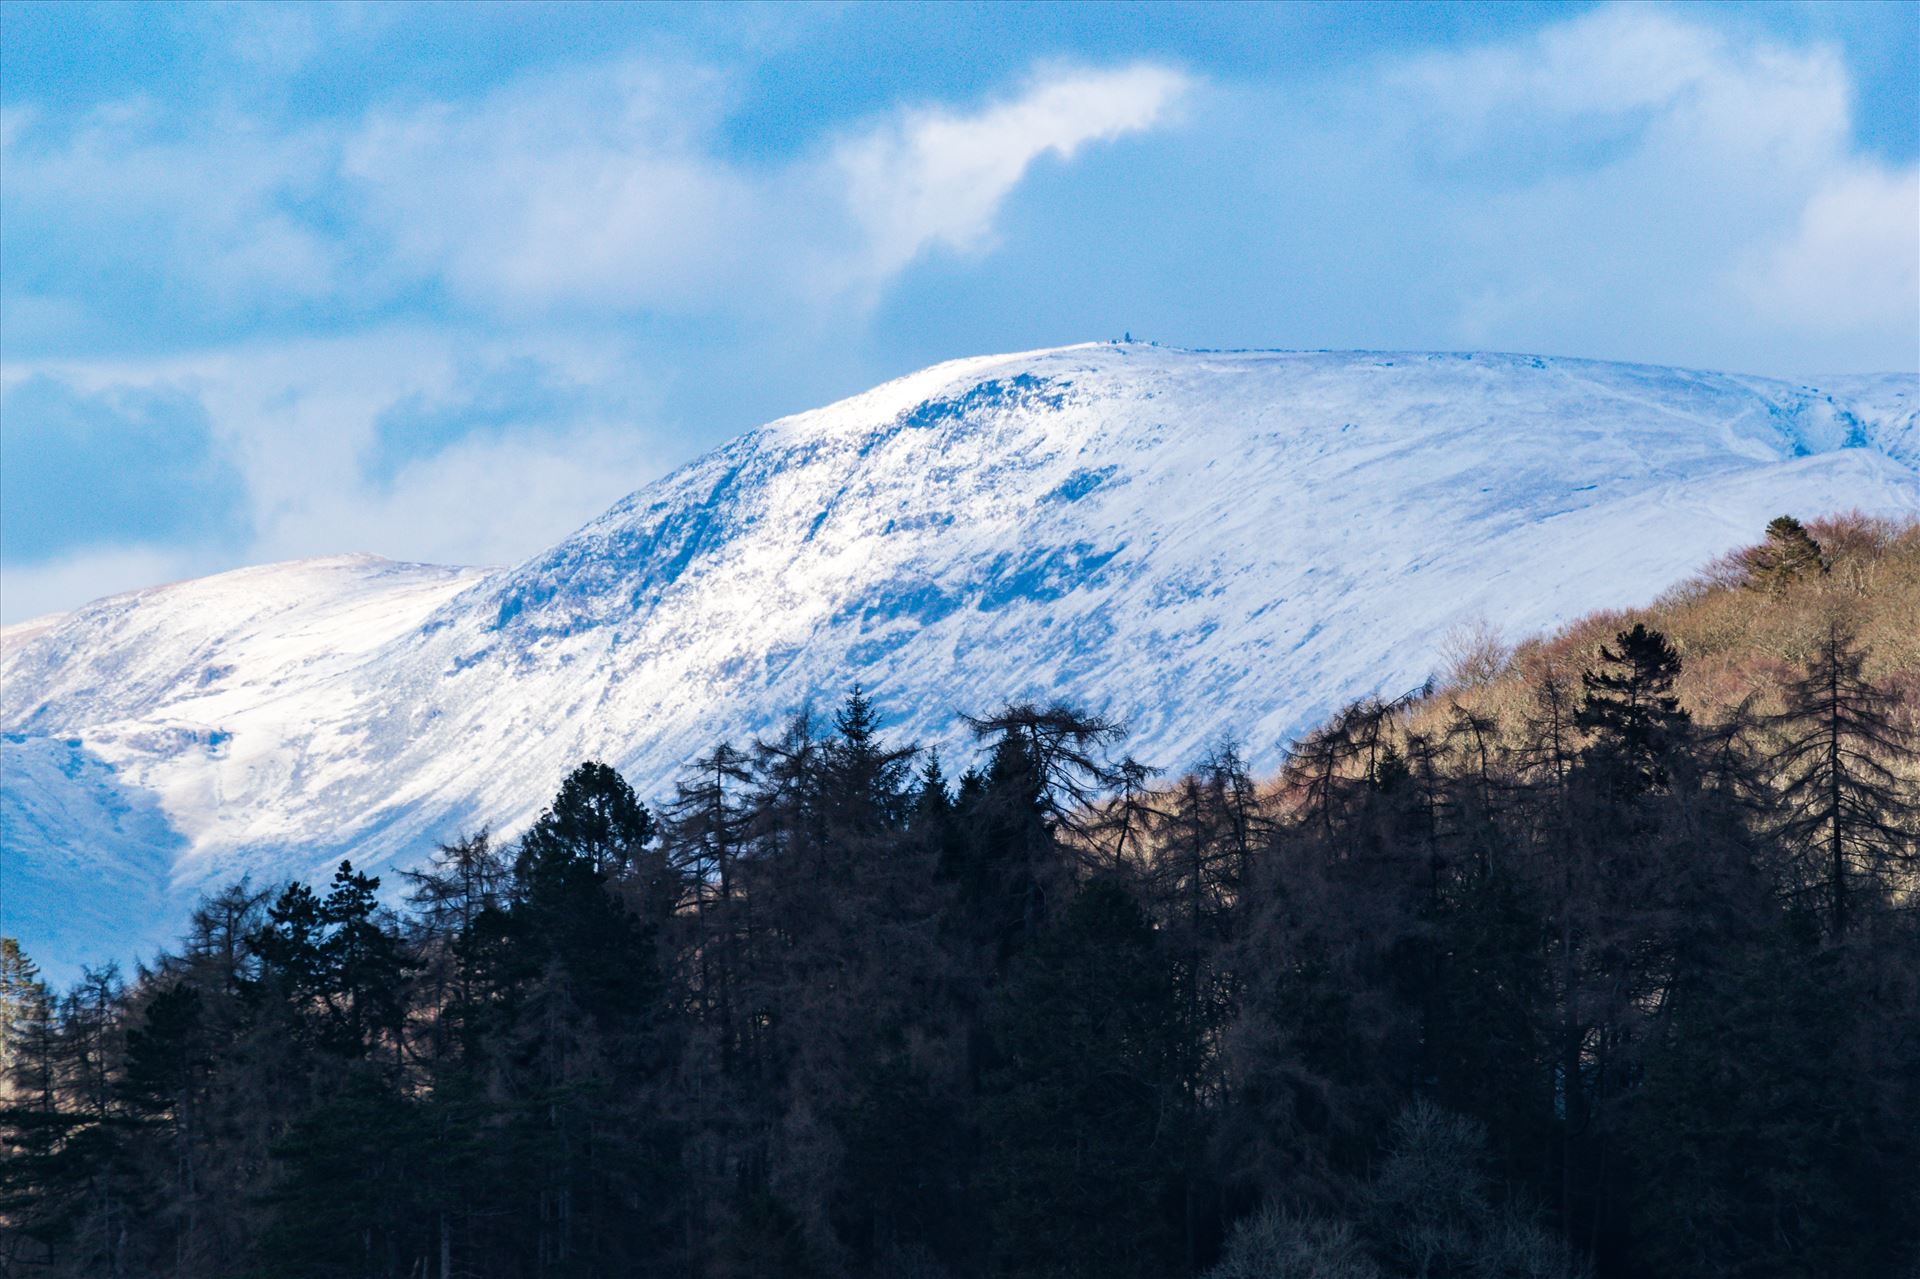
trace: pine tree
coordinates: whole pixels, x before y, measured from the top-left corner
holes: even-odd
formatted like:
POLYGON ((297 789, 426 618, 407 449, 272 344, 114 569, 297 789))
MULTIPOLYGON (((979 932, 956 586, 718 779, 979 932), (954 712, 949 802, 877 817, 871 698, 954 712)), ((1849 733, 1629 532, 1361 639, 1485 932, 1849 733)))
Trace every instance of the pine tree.
POLYGON ((1159 1276, 1177 1272, 1181 1243, 1180 1142, 1161 1120, 1175 1109, 1180 1090, 1177 1016, 1171 975, 1149 922, 1124 886, 1105 876, 1088 883, 1014 967, 989 1019, 997 1061, 986 1082, 984 1183, 989 1196, 999 1274, 1041 1276, 1159 1276))
POLYGON ((1035 1276, 1331 1273, 1574 1279, 1587 1252, 1600 1276, 1890 1274, 1911 1263, 1920 1194, 1920 913, 1897 908, 1915 888, 1914 744, 1897 683, 1836 627, 1769 717, 1708 702, 1697 727, 1676 698, 1677 648, 1642 625, 1608 641, 1576 694, 1550 673, 1515 715, 1506 675, 1470 703, 1366 701, 1297 744, 1279 788, 1260 791, 1231 749, 1165 788, 1137 761, 1110 762, 1115 726, 1056 706, 1017 705, 978 723, 983 751, 961 777, 888 741, 876 701, 856 686, 836 714, 694 760, 660 828, 621 777, 600 763, 576 768, 523 839, 456 838, 413 874, 404 916, 381 907, 378 881, 343 864, 330 885, 226 889, 198 905, 183 944, 125 983, 101 969, 55 998, 17 946, 0 944, 0 1273, 45 1276, 559 1279, 571 1275, 1035 1276), (1552 1232, 1527 1205, 1557 1206, 1552 1232))
POLYGON ((0 1109, 0 1239, 8 1265, 52 1264, 65 1260, 66 1247, 84 1204, 85 1165, 74 1157, 85 1149, 72 1141, 85 1122, 63 1106, 63 1057, 56 999, 39 979, 33 963, 10 941, 4 955, 8 961, 7 1054, 4 1088, 5 1106, 0 1109))
POLYGON ((1669 759, 1683 742, 1691 721, 1672 690, 1683 664, 1665 636, 1638 623, 1616 636, 1617 649, 1599 647, 1600 667, 1582 673, 1585 695, 1575 718, 1576 725, 1594 736, 1586 759, 1600 765, 1616 795, 1630 797, 1666 786, 1669 780, 1669 759))
POLYGON ((1646 1272, 1686 1279, 1725 1276, 1896 1275, 1911 1257, 1913 1220, 1920 1193, 1908 1171, 1920 1150, 1911 1088, 1886 1081, 1914 1076, 1920 1057, 1912 1038, 1913 1006, 1887 1006, 1885 986, 1841 948, 1821 945, 1815 929, 1778 915, 1745 918, 1738 935, 1723 938, 1691 983, 1674 997, 1628 1113, 1625 1151, 1633 1166, 1627 1182, 1637 1253, 1646 1272), (1869 1050, 1875 1026, 1900 1026, 1887 1040, 1897 1051, 1884 1057, 1869 1050))
POLYGON ((932 852, 937 866, 945 866, 956 851, 954 844, 959 828, 956 818, 959 805, 943 771, 938 750, 930 749, 915 781, 908 816, 909 827, 924 848, 932 852))
POLYGON ((603 762, 589 761, 578 765, 566 778, 551 805, 521 839, 519 855, 522 864, 530 867, 549 859, 585 860, 594 872, 613 876, 632 862, 655 835, 653 819, 621 775, 603 762))
POLYGON ((272 1171, 271 1144, 308 1104, 316 1075, 314 1059, 289 1033, 279 1010, 261 1001, 260 962, 248 942, 263 926, 270 895, 242 881, 207 896, 193 908, 179 952, 162 956, 129 994, 126 1066, 119 1086, 131 1119, 139 1128, 139 1158, 148 1175, 150 1197, 143 1224, 150 1266, 176 1279, 234 1273, 245 1260, 260 1219, 255 1197, 272 1171))
POLYGON ((1125 734, 1118 724, 1059 705, 1044 708, 1019 702, 989 717, 969 720, 977 738, 992 742, 989 762, 972 795, 963 777, 963 806, 971 833, 960 856, 942 869, 958 884, 961 911, 976 938, 985 943, 995 965, 1001 964, 1042 926, 1074 867, 1059 854, 1068 844, 1079 854, 1099 847, 1095 818, 1103 791, 1120 779, 1103 752, 1125 734))
POLYGON ((909 772, 917 747, 889 747, 882 742, 878 729, 878 716, 871 701, 856 684, 843 707, 833 715, 834 733, 822 747, 822 785, 829 802, 824 816, 836 839, 846 840, 879 835, 904 815, 909 772))
POLYGON ((1018 732, 1005 732, 994 742, 987 769, 963 775, 960 800, 962 835, 946 853, 939 872, 955 888, 956 908, 949 922, 968 943, 981 948, 988 967, 1000 966, 1036 928, 1044 914, 1053 845, 1039 769, 1029 740, 1018 732))
POLYGON ((1824 550, 1799 521, 1792 516, 1782 515, 1769 522, 1764 543, 1747 551, 1742 557, 1746 572, 1746 587, 1779 596, 1796 581, 1810 574, 1827 572, 1828 564, 1824 550))
POLYGON ((263 965, 255 990, 278 1002, 305 1043, 349 1058, 365 1055, 384 1041, 397 1051, 406 998, 404 985, 412 962, 394 925, 386 919, 376 897, 380 879, 354 871, 349 861, 341 861, 324 900, 300 883, 289 885, 268 912, 269 925, 258 932, 250 944, 263 965))
POLYGON ((128 1030, 125 1068, 117 1084, 117 1092, 161 1148, 172 1173, 161 1186, 153 1225, 170 1237, 168 1251, 180 1266, 205 1264, 202 1233, 203 1166, 214 1073, 219 1064, 216 1054, 220 1047, 209 1030, 205 998, 197 986, 178 980, 152 995, 139 1022, 128 1030))
POLYGON ((1235 750, 1228 745, 1210 754, 1199 770, 1151 801, 1155 852, 1147 869, 1155 913, 1174 983, 1180 1093, 1177 1128, 1184 1146, 1179 1155, 1183 1175, 1182 1236, 1187 1261, 1196 1261, 1217 1210, 1215 1188, 1202 1171, 1215 1106, 1224 1087, 1217 1045, 1236 1012, 1240 986, 1232 962, 1234 907, 1244 889, 1256 831, 1264 824, 1253 810, 1252 787, 1235 750))
MULTIPOLYGON (((665 914, 648 903, 648 894, 662 890, 649 866, 654 856, 633 839, 648 826, 617 773, 577 769, 555 802, 520 843, 507 908, 480 912, 474 945, 485 990, 492 1086, 508 1094, 496 1113, 497 1135, 487 1151, 489 1194, 509 1221, 518 1265, 532 1274, 623 1273, 649 1265, 660 1250, 672 1200, 665 1177, 674 1160, 672 1134, 656 1098, 670 1050, 658 928, 665 914), (583 813, 621 816, 609 823, 583 813)), ((445 1181, 458 1186, 460 1143, 441 1136, 437 1144, 445 1181)), ((471 1106, 456 1093, 439 1128, 471 1106)))
POLYGON ((1003 767, 1003 779, 1025 788, 1056 831, 1084 837, 1089 816, 1103 792, 1120 781, 1105 752, 1126 736, 1126 729, 1116 722, 1057 703, 1043 708, 1031 703, 1013 703, 993 715, 969 721, 977 738, 996 739, 993 767, 1003 767), (1000 746, 1016 741, 1021 749, 1003 755, 1000 746))
POLYGON ((417 1106, 372 1071, 356 1066, 333 1095, 301 1118, 273 1148, 285 1173, 260 1200, 269 1211, 255 1258, 262 1272, 297 1279, 360 1279, 364 1276, 424 1276, 435 1253, 432 1225, 437 1215, 426 1193, 431 1181, 423 1175, 429 1134, 417 1106))

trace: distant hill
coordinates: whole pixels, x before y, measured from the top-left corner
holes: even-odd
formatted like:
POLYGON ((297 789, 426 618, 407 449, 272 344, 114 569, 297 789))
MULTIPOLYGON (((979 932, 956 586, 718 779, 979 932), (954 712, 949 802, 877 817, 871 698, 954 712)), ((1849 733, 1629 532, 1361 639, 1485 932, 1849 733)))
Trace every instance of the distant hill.
POLYGON ((1130 724, 1132 754, 1174 769, 1231 736, 1258 770, 1276 766, 1285 740, 1356 696, 1415 688, 1445 662, 1440 637, 1469 619, 1519 637, 1600 608, 1642 604, 1785 512, 1920 513, 1920 379, 1906 374, 1805 383, 1579 360, 1480 354, 1202 352, 1109 343, 951 362, 751 432, 635 493, 552 549, 506 571, 436 568, 355 556, 270 566, 118 596, 0 633, 0 833, 5 859, 0 921, 50 967, 167 936, 186 893, 237 876, 308 876, 343 854, 378 868, 484 822, 511 834, 579 759, 604 758, 653 796, 692 753, 724 737, 742 741, 806 702, 834 703, 856 680, 875 694, 897 738, 955 742, 962 714, 1025 695, 1077 702, 1130 724))

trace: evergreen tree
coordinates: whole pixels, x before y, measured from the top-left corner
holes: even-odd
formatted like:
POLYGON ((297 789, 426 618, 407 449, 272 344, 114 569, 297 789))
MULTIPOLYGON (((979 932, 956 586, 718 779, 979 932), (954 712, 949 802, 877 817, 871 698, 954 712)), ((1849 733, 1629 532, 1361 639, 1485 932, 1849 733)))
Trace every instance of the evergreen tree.
POLYGON ((1910 1258, 1920 1191, 1905 1171, 1920 1154, 1910 1088, 1887 1089, 1886 1080, 1914 1074, 1920 1063, 1910 1037, 1901 1031, 1895 1056, 1877 1057, 1864 1022, 1911 1022, 1913 1007, 1889 1008, 1870 974, 1849 970, 1849 955, 1820 945, 1806 917, 1744 920, 1743 935, 1727 938, 1672 1004, 1629 1117, 1634 1249, 1650 1272, 1687 1279, 1736 1274, 1780 1279, 1811 1275, 1893 1275, 1910 1258))
POLYGON ((596 874, 615 875, 631 864, 655 835, 653 818, 618 772, 602 762, 588 761, 576 767, 566 778, 551 805, 520 841, 518 874, 526 875, 529 869, 550 861, 584 861, 596 874))
MULTIPOLYGON (((1117 728, 1060 706, 1015 705, 977 723, 982 751, 951 785, 940 757, 889 743, 865 689, 822 722, 804 713, 746 755, 723 746, 692 762, 660 826, 614 770, 583 764, 519 841, 457 838, 412 874, 403 915, 380 906, 378 881, 344 863, 328 886, 222 890, 196 906, 181 946, 124 982, 108 967, 55 996, 16 946, 0 944, 0 1270, 10 1275, 483 1279, 576 1275, 938 1277, 1198 1274, 1510 1277, 1776 1275, 1897 1274, 1914 1262, 1920 1203, 1920 917, 1911 912, 1915 806, 1899 677, 1869 680, 1867 655, 1836 627, 1764 720, 1751 714, 1775 668, 1752 664, 1749 702, 1680 706, 1676 646, 1642 625, 1606 644, 1576 697, 1532 649, 1514 663, 1543 673, 1516 698, 1511 672, 1469 697, 1356 704, 1297 744, 1276 787, 1258 789, 1231 749, 1164 789, 1136 761, 1109 762, 1117 728)), ((1766 624, 1800 626, 1803 571, 1766 624)))
POLYGON ((1013 969, 989 1019, 997 1062, 986 1081, 984 1179, 990 1198, 994 1245, 1001 1274, 1042 1276, 1161 1276, 1176 1270, 1181 1251, 1180 1143, 1161 1121, 1177 1104, 1180 1088, 1177 1016, 1171 975, 1149 922, 1126 888, 1105 876, 1085 884, 1055 926, 1041 935, 1013 969))
POLYGON ((1576 725, 1594 736, 1585 757, 1590 764, 1597 765, 1616 794, 1625 798, 1665 786, 1669 779, 1669 760, 1690 727, 1690 716, 1671 691, 1683 664, 1665 636, 1639 623, 1615 636, 1618 648, 1599 647, 1600 667, 1583 672, 1584 699, 1575 717, 1576 725))
POLYGON ((433 1181, 423 1176, 427 1133, 416 1106, 371 1070, 354 1066, 334 1095, 303 1116, 273 1148, 285 1172, 262 1202, 270 1209, 258 1246, 257 1262, 265 1273, 296 1279, 360 1279, 364 1276, 426 1275, 435 1252, 432 1225, 438 1214, 425 1193, 433 1181))
POLYGON ((362 1056, 384 1043, 396 1049, 407 997, 404 985, 411 961, 394 925, 384 917, 376 896, 380 879, 354 871, 350 862, 342 861, 323 900, 302 884, 290 884, 268 912, 269 923, 250 942, 263 967, 255 988, 269 998, 277 999, 303 1042, 348 1057, 362 1056))
POLYGON ((887 747, 879 737, 877 712, 869 699, 856 684, 843 707, 833 715, 834 733, 823 746, 821 783, 828 800, 827 820, 839 840, 854 840, 881 835, 902 819, 908 798, 907 778, 917 747, 887 747))
POLYGON ((214 1082, 221 1048, 208 1023, 206 1000, 198 986, 179 979, 152 995, 139 1022, 128 1030, 125 1069, 116 1086, 133 1117, 146 1128, 171 1175, 155 1176, 157 1205, 150 1223, 155 1229, 156 1247, 175 1262, 176 1272, 197 1270, 209 1263, 206 1234, 206 1149, 212 1115, 214 1082))
POLYGON ((1780 597, 1799 579, 1809 574, 1827 572, 1828 564, 1824 550, 1800 522, 1792 516, 1782 515, 1768 522, 1765 543, 1746 551, 1743 557, 1747 587, 1780 597))
POLYGON ((1002 966, 1044 918, 1054 848, 1040 768, 1029 738, 1015 731, 1003 732, 993 746, 987 769, 962 778, 962 819, 966 835, 949 850, 941 872, 956 887, 956 912, 953 921, 969 942, 982 947, 989 966, 1002 966))
POLYGON ((589 764, 571 774, 554 804, 520 843, 508 909, 483 913, 475 927, 489 956, 496 1059, 514 1100, 504 1109, 495 1171, 507 1210, 519 1218, 523 1265, 540 1274, 620 1272, 635 1267, 661 1249, 670 1218, 667 1174, 674 1160, 674 1135, 654 1096, 670 1050, 658 931, 663 912, 646 903, 647 892, 661 890, 642 839, 652 825, 619 775, 589 764))
POLYGON ((7 1104, 0 1112, 0 1224, 4 1224, 5 1255, 12 1266, 61 1262, 82 1206, 86 1167, 85 1148, 72 1140, 85 1122, 62 1107, 62 1052, 56 1002, 16 942, 5 952, 9 967, 6 1075, 3 1082, 7 1104))

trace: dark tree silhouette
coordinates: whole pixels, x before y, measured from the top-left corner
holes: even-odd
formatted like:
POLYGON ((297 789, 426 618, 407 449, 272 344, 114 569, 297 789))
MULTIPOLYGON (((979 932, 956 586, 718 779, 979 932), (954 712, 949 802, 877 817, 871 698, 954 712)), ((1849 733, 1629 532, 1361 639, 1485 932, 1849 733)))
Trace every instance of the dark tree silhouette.
POLYGON ((1835 622, 1829 625, 1805 671, 1785 687, 1785 707, 1771 724, 1784 740, 1770 761, 1780 780, 1779 797, 1786 814, 1781 833, 1821 886, 1833 932, 1845 932, 1859 900, 1873 905, 1885 901, 1899 874, 1910 874, 1920 857, 1920 827, 1912 782, 1895 773, 1890 764, 1914 751, 1914 734, 1895 720, 1899 698, 1864 677, 1867 653, 1835 622))

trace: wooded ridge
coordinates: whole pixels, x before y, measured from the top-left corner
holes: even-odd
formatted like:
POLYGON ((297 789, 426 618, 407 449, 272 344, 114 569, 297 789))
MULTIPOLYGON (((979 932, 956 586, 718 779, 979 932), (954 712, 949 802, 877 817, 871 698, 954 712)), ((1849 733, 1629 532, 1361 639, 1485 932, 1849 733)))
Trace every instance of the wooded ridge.
POLYGON ((128 978, 110 967, 55 993, 13 943, 0 952, 6 1110, 0 1113, 0 1271, 25 1276, 1217 1276, 1895 1276, 1920 1265, 1920 916, 1912 909, 1920 846, 1920 525, 1855 517, 1771 523, 1764 539, 1640 611, 1595 616, 1513 648, 1484 626, 1448 637, 1449 669, 1412 695, 1355 704, 1294 744, 1281 775, 1256 781, 1229 742, 1171 777, 1125 756, 1122 728, 1064 705, 1013 704, 975 720, 979 758, 947 761, 886 736, 886 690, 854 689, 834 715, 690 760, 673 794, 648 805, 606 764, 581 763, 522 839, 462 833, 406 880, 404 909, 384 906, 380 881, 343 862, 329 885, 237 883, 204 899, 176 949, 128 978))

